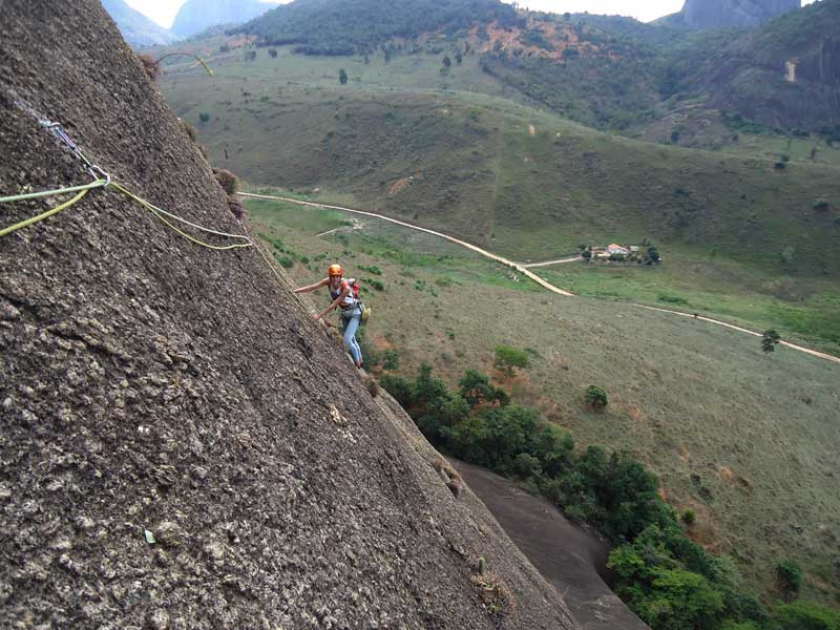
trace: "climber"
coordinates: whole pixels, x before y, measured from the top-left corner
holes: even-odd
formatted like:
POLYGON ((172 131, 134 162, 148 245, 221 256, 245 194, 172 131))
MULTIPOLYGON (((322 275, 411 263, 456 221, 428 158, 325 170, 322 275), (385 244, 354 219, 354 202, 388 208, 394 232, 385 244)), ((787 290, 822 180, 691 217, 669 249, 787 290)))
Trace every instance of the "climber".
POLYGON ((362 311, 358 295, 353 286, 354 281, 343 280, 343 271, 340 265, 334 264, 329 267, 328 277, 314 284, 298 288, 293 291, 295 294, 311 292, 323 287, 327 286, 333 299, 329 306, 323 312, 313 315, 314 320, 320 320, 336 308, 341 307, 341 319, 343 326, 343 335, 345 347, 351 355, 356 366, 360 368, 364 365, 360 346, 355 336, 362 319, 362 311))

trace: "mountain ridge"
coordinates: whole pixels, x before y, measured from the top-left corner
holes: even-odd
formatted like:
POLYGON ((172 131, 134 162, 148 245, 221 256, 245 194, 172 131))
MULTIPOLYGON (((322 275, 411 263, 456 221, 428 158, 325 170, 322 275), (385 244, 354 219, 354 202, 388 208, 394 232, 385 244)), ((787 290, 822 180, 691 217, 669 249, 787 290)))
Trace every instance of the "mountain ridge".
POLYGON ((180 8, 171 27, 172 32, 181 37, 187 38, 199 33, 211 27, 222 24, 234 25, 244 23, 265 13, 274 5, 256 0, 188 0, 180 8))
POLYGON ((123 0, 102 0, 103 6, 117 24, 125 40, 133 46, 142 46, 165 45, 178 40, 177 36, 170 31, 160 26, 140 12, 131 7, 123 0))

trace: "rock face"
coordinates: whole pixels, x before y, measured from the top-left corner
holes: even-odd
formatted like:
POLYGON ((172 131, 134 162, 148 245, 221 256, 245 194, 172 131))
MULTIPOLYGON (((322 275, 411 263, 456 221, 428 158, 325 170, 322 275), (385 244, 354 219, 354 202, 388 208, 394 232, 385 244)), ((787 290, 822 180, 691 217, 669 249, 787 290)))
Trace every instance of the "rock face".
MULTIPOLYGON (((281 271, 270 268, 256 250, 212 251, 190 243, 113 189, 98 189, 67 211, 0 239, 0 548, 0 628, 338 629, 577 629, 559 595, 538 574, 467 487, 455 497, 435 468, 438 456, 399 407, 388 398, 372 397, 338 345, 291 294, 281 271), (475 582, 479 556, 503 586, 496 599, 475 582)), ((60 121, 92 160, 138 194, 192 221, 223 231, 252 234, 247 224, 237 223, 211 170, 96 0, 5 0, 0 38, 0 195, 80 184, 90 180, 76 157, 38 124, 38 117, 60 121)), ((52 201, 34 200, 0 208, 0 226, 43 212, 52 201)))
POLYGON ((801 0, 686 0, 682 13, 682 17, 685 24, 692 28, 700 29, 724 27, 751 27, 784 13, 801 7, 801 0))
POLYGON ((179 9, 171 29, 176 34, 182 37, 189 37, 211 27, 219 25, 244 23, 264 13, 274 7, 275 5, 254 0, 189 0, 179 9))
POLYGON ((171 43, 179 39, 174 34, 161 27, 141 13, 132 8, 123 0, 102 0, 103 6, 117 24, 125 40, 133 46, 142 46, 163 45, 171 43))

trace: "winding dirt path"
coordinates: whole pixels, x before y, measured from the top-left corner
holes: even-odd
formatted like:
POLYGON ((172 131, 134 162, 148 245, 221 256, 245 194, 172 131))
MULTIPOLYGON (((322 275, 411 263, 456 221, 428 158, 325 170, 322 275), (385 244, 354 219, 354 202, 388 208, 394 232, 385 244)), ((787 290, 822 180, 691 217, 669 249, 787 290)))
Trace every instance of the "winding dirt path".
POLYGON ((547 261, 536 263, 523 264, 522 266, 526 268, 535 268, 555 265, 556 264, 563 264, 582 261, 583 260, 581 256, 575 256, 566 258, 547 261))
MULTIPOLYGON (((238 195, 245 197, 281 201, 309 207, 331 209, 374 218, 414 230, 433 235, 475 252, 489 259, 515 270, 533 281, 540 286, 556 294, 567 297, 577 297, 573 294, 553 285, 531 271, 523 265, 497 255, 465 241, 430 229, 421 227, 396 219, 381 214, 321 203, 309 202, 286 197, 239 192, 238 195)), ((688 313, 657 308, 638 304, 633 304, 638 307, 653 311, 695 319, 721 326, 746 334, 759 337, 763 334, 718 320, 688 313)), ((781 340, 781 345, 800 352, 835 363, 840 365, 840 358, 802 346, 781 340)), ((561 261, 549 261, 545 263, 538 263, 527 267, 543 266, 561 261)))
POLYGON ((375 218, 411 229, 430 234, 454 243, 477 253, 489 259, 515 270, 544 288, 556 294, 574 298, 574 294, 559 288, 546 281, 521 265, 503 257, 494 254, 470 243, 436 231, 418 226, 380 214, 343 207, 305 201, 284 197, 241 192, 236 194, 246 197, 283 201, 304 206, 337 210, 375 218))

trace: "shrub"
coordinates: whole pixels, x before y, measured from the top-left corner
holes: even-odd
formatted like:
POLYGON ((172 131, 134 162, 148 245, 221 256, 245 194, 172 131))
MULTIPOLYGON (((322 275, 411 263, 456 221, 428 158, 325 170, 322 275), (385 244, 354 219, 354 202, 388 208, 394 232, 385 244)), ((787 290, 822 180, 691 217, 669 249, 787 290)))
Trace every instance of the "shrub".
POLYGON ((791 600, 800 592, 803 583, 804 577, 802 569, 796 562, 789 560, 777 562, 776 569, 776 581, 779 589, 787 601, 791 600))
POLYGON ((381 377, 380 382, 381 386, 403 407, 408 409, 412 400, 412 387, 408 380, 398 375, 385 374, 381 377))
POLYGON ((686 525, 691 526, 696 522, 696 514, 694 510, 690 509, 687 509, 682 512, 681 519, 686 525))
POLYGON ((587 389, 585 397, 588 404, 594 408, 599 409, 605 408, 608 404, 608 398, 604 389, 598 386, 592 385, 587 389))
POLYGON ((275 255, 277 260, 284 268, 289 269, 294 266, 294 261, 288 256, 279 256, 275 255))
POLYGON ((197 132, 194 126, 182 119, 180 119, 184 131, 192 142, 196 143, 198 138, 197 132))
POLYGON ((385 291, 385 287, 383 283, 381 281, 377 280, 371 280, 370 283, 372 287, 376 290, 381 292, 385 291))
POLYGON ((777 607, 774 616, 781 630, 840 630, 840 612, 826 608, 810 601, 799 601, 777 607))
POLYGON ((507 346, 502 345, 495 348, 495 355, 494 366, 498 369, 504 371, 509 375, 513 375, 516 368, 527 368, 530 363, 529 355, 524 351, 507 346))
POLYGON ((226 169, 214 168, 213 173, 220 185, 228 195, 235 195, 238 188, 238 180, 235 174, 226 169))
POLYGON ((210 118, 210 114, 206 112, 201 112, 199 115, 200 122, 203 124, 209 122, 210 118))
POLYGON ((813 206, 814 211, 822 212, 829 211, 830 207, 829 203, 825 200, 818 200, 813 206))
POLYGON ((159 76, 161 71, 160 64, 149 55, 147 54, 140 54, 139 58, 150 81, 155 82, 159 76))
POLYGON ((687 300, 681 297, 664 294, 660 294, 657 298, 658 301, 671 304, 680 305, 688 305, 689 303, 687 300))
POLYGON ((243 205, 236 196, 230 195, 227 200, 229 208, 232 213, 238 221, 242 220, 245 214, 245 210, 243 205))
POLYGON ((768 354, 774 352, 781 339, 777 331, 773 329, 767 329, 762 336, 762 351, 768 354))
POLYGON ((385 350, 382 354, 382 368, 386 370, 397 370, 399 367, 399 353, 394 350, 385 350))
POLYGON ((268 54, 270 58, 275 59, 273 58, 277 58, 278 54, 278 50, 272 48, 268 50, 268 54))
POLYGON ((343 68, 339 70, 339 80, 341 85, 346 85, 348 81, 348 76, 346 71, 343 68))

